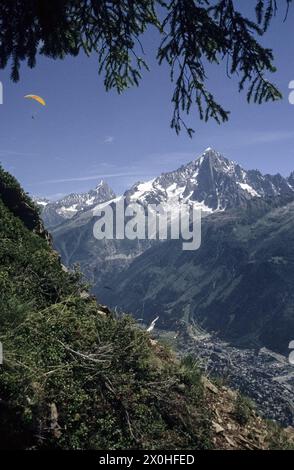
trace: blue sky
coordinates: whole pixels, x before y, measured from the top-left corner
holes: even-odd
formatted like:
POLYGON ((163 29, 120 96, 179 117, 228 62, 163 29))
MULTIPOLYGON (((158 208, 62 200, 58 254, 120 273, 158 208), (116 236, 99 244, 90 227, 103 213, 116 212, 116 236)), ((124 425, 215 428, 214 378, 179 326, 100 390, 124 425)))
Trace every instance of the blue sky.
POLYGON ((231 110, 230 122, 220 126, 213 122, 207 124, 200 122, 195 111, 187 121, 196 131, 192 141, 184 131, 178 137, 169 126, 172 110, 170 101, 172 90, 167 67, 158 67, 153 57, 157 40, 156 33, 150 32, 146 35, 144 44, 151 71, 144 74, 140 87, 131 89, 119 96, 114 92, 104 92, 102 78, 98 76, 97 60, 94 56, 89 59, 81 56, 60 61, 39 58, 35 69, 31 70, 23 66, 19 84, 12 84, 9 79, 9 70, 0 71, 0 76, 4 89, 4 104, 0 106, 0 163, 19 179, 25 190, 35 195, 57 198, 67 193, 84 191, 94 187, 101 178, 105 179, 119 194, 136 181, 149 179, 165 171, 173 170, 196 157, 209 145, 247 168, 257 168, 264 172, 288 174, 294 170, 294 107, 288 103, 288 84, 294 77, 293 31, 294 8, 291 9, 287 22, 283 23, 284 11, 275 19, 269 32, 263 40, 266 45, 274 50, 278 71, 272 78, 285 95, 281 102, 259 106, 246 104, 245 94, 238 94, 236 80, 226 78, 221 69, 215 68, 209 70, 209 85, 225 108, 231 110), (46 108, 23 98, 28 92, 42 95, 47 101, 46 108))

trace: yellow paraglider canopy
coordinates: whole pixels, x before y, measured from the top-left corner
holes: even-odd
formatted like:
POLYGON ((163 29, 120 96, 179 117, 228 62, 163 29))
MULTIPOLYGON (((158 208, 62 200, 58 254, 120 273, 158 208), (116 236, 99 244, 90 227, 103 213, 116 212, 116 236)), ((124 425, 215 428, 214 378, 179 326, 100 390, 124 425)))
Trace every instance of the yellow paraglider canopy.
POLYGON ((46 106, 46 104, 45 100, 41 97, 37 95, 36 95, 31 94, 27 95, 23 98, 31 99, 36 101, 40 103, 41 105, 46 106))

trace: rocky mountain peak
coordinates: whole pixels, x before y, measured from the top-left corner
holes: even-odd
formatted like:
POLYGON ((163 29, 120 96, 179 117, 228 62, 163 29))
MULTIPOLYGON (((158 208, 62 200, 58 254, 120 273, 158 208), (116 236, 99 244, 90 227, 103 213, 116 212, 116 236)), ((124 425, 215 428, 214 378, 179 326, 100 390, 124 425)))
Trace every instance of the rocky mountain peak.
POLYGON ((290 185, 293 189, 294 191, 294 171, 292 172, 291 173, 287 180, 290 185))
POLYGON ((70 219, 77 214, 93 208, 97 205, 115 198, 115 193, 103 179, 96 185, 95 189, 92 189, 84 193, 72 193, 57 201, 53 202, 43 199, 34 199, 42 211, 42 217, 46 226, 51 228, 57 226, 65 220, 70 219))
MULTIPOLYGON (((203 212, 208 213, 239 207, 246 206, 249 199, 256 198, 283 196, 288 196, 294 193, 294 173, 287 179, 280 175, 263 175, 259 170, 246 170, 211 147, 208 147, 202 154, 192 161, 173 171, 167 172, 149 181, 136 183, 124 193, 127 201, 138 202, 144 205, 151 204, 164 204, 169 211, 179 204, 185 203, 201 208, 203 212)), ((55 203, 39 204, 43 209, 43 215, 45 219, 47 214, 55 215, 56 220, 54 224, 62 222, 62 220, 71 218, 80 212, 91 209, 97 205, 111 200, 117 197, 105 181, 101 180, 93 190, 80 194, 72 194, 55 203)), ((48 226, 52 226, 52 222, 44 221, 48 226)))
POLYGON ((212 161, 223 160, 226 158, 219 153, 219 152, 214 149, 210 147, 206 148, 208 149, 205 149, 202 155, 196 159, 196 161, 202 157, 202 160, 208 159, 212 161))
POLYGON ((97 184, 95 189, 97 190, 101 187, 105 185, 107 185, 107 184, 102 178, 98 184, 97 184))
POLYGON ((111 191, 112 191, 107 182, 102 179, 101 179, 99 183, 96 185, 95 189, 97 192, 101 190, 102 189, 107 189, 111 191))
MULTIPOLYGON (((104 200, 98 201, 98 203, 107 201, 108 200, 115 198, 116 196, 112 189, 110 187, 107 182, 102 179, 96 186, 95 191, 99 196, 99 197, 104 200)), ((86 194, 93 193, 93 191, 88 192, 90 193, 86 193, 86 194)))
POLYGON ((274 196, 286 194, 293 191, 288 181, 280 175, 273 176, 263 175, 258 170, 248 171, 244 170, 240 165, 228 159, 214 149, 209 147, 196 159, 174 171, 165 173, 151 181, 143 183, 137 183, 129 190, 124 195, 133 201, 138 201, 143 204, 152 203, 163 203, 172 206, 177 203, 184 202, 201 207, 203 211, 208 212, 221 211, 233 207, 245 205, 246 201, 254 197, 274 196))

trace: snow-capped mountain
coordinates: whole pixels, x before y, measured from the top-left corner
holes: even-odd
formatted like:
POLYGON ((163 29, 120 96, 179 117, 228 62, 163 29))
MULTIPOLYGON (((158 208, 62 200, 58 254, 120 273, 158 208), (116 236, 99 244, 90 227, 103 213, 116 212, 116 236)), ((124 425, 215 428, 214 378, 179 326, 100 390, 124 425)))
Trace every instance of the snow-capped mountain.
MULTIPOLYGON (((235 214, 246 212, 246 206, 259 207, 275 205, 280 203, 275 196, 288 196, 285 200, 294 199, 294 174, 287 179, 280 176, 262 175, 258 170, 246 171, 237 164, 227 159, 212 149, 207 149, 203 154, 191 162, 174 171, 162 175, 150 181, 143 183, 137 183, 124 194, 126 201, 139 201, 142 205, 151 204, 163 204, 165 210, 171 214, 177 204, 184 202, 201 206, 208 216, 207 223, 213 223, 214 219, 223 220, 230 220, 229 209, 233 208, 235 214), (252 204, 247 203, 252 199, 256 199, 252 204)), ((154 239, 138 240, 121 239, 105 240, 98 240, 93 237, 93 227, 96 221, 97 210, 121 200, 122 196, 112 199, 110 192, 108 201, 92 207, 84 205, 84 210, 70 220, 62 219, 62 223, 51 230, 55 249, 60 253, 62 261, 66 266, 73 266, 78 263, 82 271, 93 286, 93 292, 101 299, 106 299, 107 294, 115 296, 114 292, 117 288, 114 283, 120 271, 122 275, 125 270, 140 264, 140 257, 154 246, 161 245, 164 251, 166 245, 154 239), (107 288, 113 287, 113 291, 107 288)), ((152 263, 156 263, 157 255, 152 261, 152 250, 151 257, 143 267, 149 275, 135 293, 131 287, 128 292, 129 297, 143 296, 148 282, 153 279, 152 263)), ((69 203, 69 207, 76 203, 75 197, 69 203)), ((166 298, 165 294, 160 291, 159 297, 166 298)), ((155 283, 153 285, 154 292, 158 292, 155 283)), ((45 212, 51 207, 50 203, 45 209, 45 212)), ((64 202, 60 203, 59 208, 63 207, 64 202)), ((61 217, 55 210, 55 216, 61 217)), ((165 277, 164 270, 161 275, 165 277)), ((172 269, 176 269, 174 263, 172 269)), ((158 273, 162 272, 158 267, 158 273)), ((132 282, 136 283, 135 277, 132 282)))
MULTIPOLYGON (((127 202, 138 202, 145 206, 149 204, 164 204, 165 210, 170 211, 180 203, 187 203, 201 208, 203 212, 207 214, 245 205, 247 201, 253 198, 264 198, 294 194, 294 171, 287 179, 280 175, 264 175, 258 170, 245 170, 238 164, 226 158, 211 148, 207 148, 202 155, 189 163, 172 172, 164 173, 160 176, 149 181, 136 183, 123 194, 127 202)), ((96 208, 102 209, 101 204, 110 203, 118 200, 113 192, 105 182, 101 181, 95 190, 80 194, 76 193, 71 194, 56 202, 50 202, 45 199, 36 201, 42 209, 42 216, 46 226, 52 228, 80 213, 88 212, 90 214, 96 208)))
POLYGON ((42 208, 41 209, 47 206, 50 202, 50 200, 45 198, 39 197, 34 197, 32 198, 36 205, 40 207, 38 208, 42 208))
POLYGON ((77 214, 90 209, 102 203, 110 200, 114 198, 115 194, 105 181, 101 180, 95 189, 89 191, 84 193, 73 193, 55 202, 51 202, 46 199, 35 198, 36 204, 41 208, 43 221, 47 227, 51 228, 56 226, 63 222, 66 219, 70 219, 77 214))
POLYGON ((67 196, 58 202, 58 206, 57 213, 65 218, 71 218, 78 212, 83 211, 92 207, 96 205, 107 201, 115 197, 114 193, 107 183, 101 180, 95 189, 85 193, 77 194, 79 193, 74 193, 67 196))
POLYGON ((167 204, 171 206, 180 203, 190 203, 201 207, 203 211, 208 212, 222 211, 233 207, 240 206, 253 197, 267 197, 290 194, 294 192, 294 173, 287 179, 278 174, 273 176, 269 175, 263 175, 257 170, 246 171, 239 165, 228 159, 209 147, 200 157, 174 171, 162 175, 148 182, 142 183, 137 183, 129 190, 125 194, 126 199, 133 202, 137 201, 143 204, 167 204))
POLYGON ((288 179, 287 180, 290 185, 294 191, 294 170, 290 175, 288 179))

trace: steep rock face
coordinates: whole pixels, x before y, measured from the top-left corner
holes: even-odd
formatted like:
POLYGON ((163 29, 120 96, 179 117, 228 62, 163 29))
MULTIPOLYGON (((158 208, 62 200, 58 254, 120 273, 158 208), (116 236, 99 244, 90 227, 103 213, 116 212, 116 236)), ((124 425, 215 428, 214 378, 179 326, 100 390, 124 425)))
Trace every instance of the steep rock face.
POLYGON ((288 179, 288 183, 289 183, 292 189, 294 189, 294 171, 292 172, 291 173, 288 179))
POLYGON ((228 159, 209 147, 200 157, 175 171, 164 174, 157 178, 146 183, 138 183, 125 193, 126 198, 132 201, 138 201, 144 204, 149 203, 163 203, 172 205, 182 202, 198 205, 206 212, 222 211, 228 209, 245 205, 246 201, 255 197, 270 197, 291 194, 293 190, 288 180, 279 175, 263 175, 257 170, 246 171, 239 165, 228 159))

